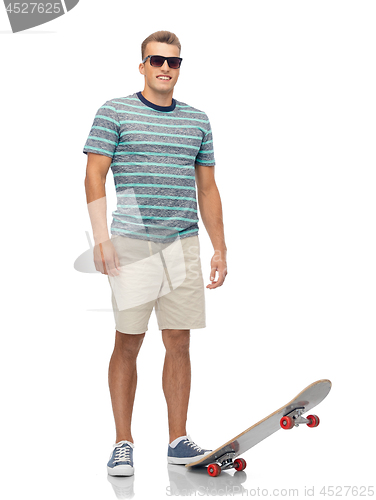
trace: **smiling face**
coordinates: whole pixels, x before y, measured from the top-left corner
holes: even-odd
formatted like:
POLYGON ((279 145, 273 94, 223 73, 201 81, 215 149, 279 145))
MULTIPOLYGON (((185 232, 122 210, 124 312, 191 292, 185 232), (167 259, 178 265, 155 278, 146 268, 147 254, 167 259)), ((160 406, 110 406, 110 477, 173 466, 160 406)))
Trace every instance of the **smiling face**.
MULTIPOLYGON (((150 63, 150 57, 145 62, 139 65, 139 72, 145 76, 145 88, 149 88, 152 93, 167 95, 166 94, 172 93, 174 87, 177 82, 180 72, 180 68, 176 69, 173 69, 168 66, 167 60, 165 60, 163 66, 159 67, 153 67, 150 63), (164 77, 168 77, 167 79, 157 78, 161 76, 164 77)), ((156 42, 148 42, 144 56, 153 55, 159 55, 167 57, 180 57, 180 52, 178 47, 174 45, 156 42)))

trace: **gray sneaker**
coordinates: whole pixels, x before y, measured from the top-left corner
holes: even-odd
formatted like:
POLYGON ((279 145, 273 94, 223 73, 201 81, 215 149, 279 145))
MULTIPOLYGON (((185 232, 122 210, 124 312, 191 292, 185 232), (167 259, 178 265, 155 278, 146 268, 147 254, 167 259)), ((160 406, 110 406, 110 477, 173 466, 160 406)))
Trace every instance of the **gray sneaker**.
POLYGON ((185 437, 187 438, 179 442, 175 448, 173 448, 168 444, 168 463, 173 464, 179 464, 184 465, 189 463, 194 462, 207 455, 211 453, 212 450, 203 449, 197 445, 193 442, 189 435, 185 437))
POLYGON ((114 476, 130 476, 134 474, 133 459, 133 452, 134 444, 129 441, 123 440, 113 445, 113 450, 111 453, 109 460, 107 464, 107 470, 109 475, 114 476))

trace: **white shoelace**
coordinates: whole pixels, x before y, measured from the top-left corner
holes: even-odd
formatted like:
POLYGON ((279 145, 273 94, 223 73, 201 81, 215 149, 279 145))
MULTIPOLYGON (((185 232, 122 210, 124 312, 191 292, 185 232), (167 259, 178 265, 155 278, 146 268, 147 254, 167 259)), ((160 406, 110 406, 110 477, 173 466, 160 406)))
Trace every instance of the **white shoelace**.
POLYGON ((190 436, 188 434, 188 439, 187 439, 184 441, 185 443, 193 448, 198 451, 202 451, 202 448, 195 444, 192 440, 190 436))
POLYGON ((116 451, 115 454, 114 461, 125 461, 130 460, 130 447, 128 446, 126 446, 122 448, 118 446, 116 451))

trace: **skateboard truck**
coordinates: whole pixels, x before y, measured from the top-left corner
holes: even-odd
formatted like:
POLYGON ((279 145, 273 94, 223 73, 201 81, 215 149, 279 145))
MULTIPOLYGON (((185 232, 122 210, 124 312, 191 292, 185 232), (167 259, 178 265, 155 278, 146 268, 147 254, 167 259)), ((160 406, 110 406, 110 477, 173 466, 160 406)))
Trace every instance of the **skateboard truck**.
POLYGON ((300 408, 296 408, 288 413, 283 417, 281 418, 280 422, 280 426, 284 429, 292 429, 293 427, 297 427, 301 424, 305 424, 309 427, 317 427, 320 422, 319 417, 315 415, 310 415, 306 418, 302 416, 302 414, 306 408, 302 407, 300 408))
POLYGON ((216 460, 216 463, 208 464, 207 471, 210 476, 218 476, 222 470, 225 470, 234 468, 238 471, 244 470, 246 466, 245 460, 241 458, 234 461, 233 460, 236 453, 234 452, 228 452, 223 455, 216 460))

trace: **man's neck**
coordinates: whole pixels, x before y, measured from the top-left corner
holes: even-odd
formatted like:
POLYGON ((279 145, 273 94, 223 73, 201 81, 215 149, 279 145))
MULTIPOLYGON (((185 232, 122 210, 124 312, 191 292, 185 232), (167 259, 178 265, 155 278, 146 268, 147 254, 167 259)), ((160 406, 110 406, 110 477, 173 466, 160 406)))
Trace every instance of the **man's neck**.
POLYGON ((159 106, 163 106, 167 107, 172 105, 172 100, 173 90, 170 92, 165 94, 161 94, 154 91, 148 87, 145 87, 143 91, 141 93, 145 99, 146 99, 152 103, 157 105, 159 106))

